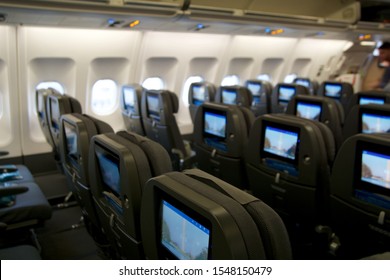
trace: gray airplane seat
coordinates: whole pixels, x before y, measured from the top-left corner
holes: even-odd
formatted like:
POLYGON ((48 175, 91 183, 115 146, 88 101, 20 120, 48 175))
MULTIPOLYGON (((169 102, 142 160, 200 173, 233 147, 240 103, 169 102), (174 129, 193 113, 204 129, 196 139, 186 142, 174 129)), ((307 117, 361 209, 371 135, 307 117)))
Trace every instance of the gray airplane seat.
POLYGON ((343 129, 343 141, 356 134, 361 133, 369 134, 372 133, 390 133, 390 104, 379 105, 377 104, 367 104, 365 105, 357 105, 353 106, 346 118, 343 129))
POLYGON ((240 106, 219 104, 215 103, 204 103, 198 108, 194 126, 194 148, 196 156, 197 167, 239 188, 248 189, 248 184, 245 170, 244 151, 248 136, 249 129, 254 120, 254 114, 247 108, 243 108, 248 111, 247 119, 240 106))
POLYGON ((332 228, 338 239, 338 247, 332 244, 331 248, 338 249, 335 253, 339 258, 361 258, 390 251, 390 152, 390 134, 357 134, 347 139, 342 146, 335 159, 331 178, 330 201, 332 228))
POLYGON ((29 169, 24 165, 16 164, 17 165, 11 164, 6 164, 4 165, 0 165, 0 185, 2 185, 7 182, 23 183, 24 182, 33 182, 35 181, 33 176, 29 169))
POLYGON ((376 104, 381 105, 390 103, 390 92, 375 90, 371 91, 368 91, 358 92, 350 96, 348 103, 346 107, 345 116, 347 116, 354 106, 361 105, 372 104, 376 104))
POLYGON ((16 246, 8 247, 0 249, 0 260, 41 260, 41 258, 39 250, 35 247, 31 245, 18 245, 16 246))
MULTIPOLYGON (((113 132, 111 126, 104 122, 96 119, 90 116, 77 113, 68 114, 62 115, 60 121, 60 151, 63 168, 69 187, 80 207, 82 212, 83 222, 86 226, 87 230, 102 251, 108 243, 104 234, 101 229, 101 225, 97 215, 90 187, 90 176, 95 176, 89 174, 88 170, 89 152, 90 141, 93 136, 105 133, 113 132)), ((109 253, 107 250, 103 253, 109 253)))
POLYGON ((309 89, 310 95, 317 95, 318 90, 319 86, 319 83, 316 81, 309 78, 303 77, 296 77, 293 81, 294 84, 298 84, 306 87, 309 89))
POLYGON ((147 182, 142 199, 141 214, 141 230, 146 257, 150 259, 193 259, 204 260, 251 259, 255 260, 268 259, 291 259, 291 246, 285 226, 279 216, 268 206, 257 198, 199 169, 190 169, 182 172, 171 172, 153 178, 147 182))
POLYGON ((60 138, 60 120, 61 116, 65 114, 76 113, 82 113, 81 105, 78 100, 72 97, 67 95, 56 94, 52 94, 47 96, 47 104, 46 102, 47 110, 47 114, 48 124, 53 141, 53 145, 54 157, 59 167, 59 168, 63 173, 61 160, 60 155, 60 148, 59 144, 60 138))
POLYGON ((42 192, 39 186, 33 182, 26 182, 10 181, 0 185, 0 215, 2 238, 8 239, 16 237, 15 232, 20 231, 25 232, 29 229, 40 226, 52 216, 52 209, 48 201, 42 192))
POLYGON ((325 82, 322 82, 318 90, 317 95, 322 96, 328 97, 333 99, 340 103, 341 107, 343 108, 344 116, 345 116, 348 109, 349 100, 354 93, 354 90, 352 84, 345 82, 327 81, 323 81, 325 82))
POLYGON ((178 113, 179 105, 179 101, 177 96, 175 93, 165 90, 145 90, 142 97, 142 116, 146 137, 159 143, 167 150, 171 157, 174 170, 182 170, 189 167, 193 164, 194 155, 191 149, 191 145, 188 141, 184 141, 181 134, 174 114, 178 113))
POLYGON ((280 83, 273 88, 273 90, 271 98, 271 112, 269 113, 283 113, 286 111, 288 103, 294 95, 310 95, 308 88, 304 86, 298 84, 280 83))
POLYGON ((139 216, 141 199, 146 181, 153 177, 172 171, 172 165, 167 151, 159 144, 147 138, 131 132, 121 131, 116 134, 110 133, 94 136, 91 141, 89 157, 89 163, 90 185, 98 216, 102 227, 107 236, 111 246, 116 252, 116 258, 125 259, 143 259, 144 256, 140 230, 140 220, 139 216))
POLYGON ((250 107, 251 111, 254 113, 255 117, 271 112, 271 104, 272 86, 269 82, 261 80, 251 79, 253 80, 247 80, 244 87, 248 88, 252 95, 252 103, 250 107))
POLYGON ((216 94, 214 102, 229 105, 236 105, 250 109, 252 104, 253 99, 251 91, 247 88, 243 86, 220 86, 217 91, 216 94))
POLYGON ((336 147, 336 151, 340 147, 343 141, 342 128, 342 112, 337 101, 325 97, 315 96, 297 95, 292 98, 289 103, 286 112, 287 114, 309 119, 323 123, 332 131, 335 141, 336 147))
POLYGON ((190 114, 193 123, 194 122, 197 108, 202 104, 205 102, 214 102, 214 100, 216 92, 216 87, 212 83, 206 82, 198 82, 190 84, 189 93, 188 97, 190 114))
MULTIPOLYGON (((310 244, 310 246, 317 246, 315 229, 317 225, 328 225, 328 208, 330 166, 332 165, 335 154, 335 145, 332 133, 328 127, 322 123, 294 116, 282 114, 272 114, 258 117, 252 126, 246 150, 246 164, 248 180, 253 195, 261 199, 276 211, 284 221, 289 231, 296 254, 303 252, 308 253, 309 247, 305 248, 303 244, 310 244)), ((308 257, 301 254, 300 257, 308 257)))
POLYGON ((47 101, 47 97, 50 95, 56 95, 60 96, 61 94, 54 89, 50 88, 48 89, 40 89, 36 90, 36 111, 37 113, 40 126, 47 142, 52 147, 54 147, 54 144, 52 136, 50 131, 48 118, 47 101))
POLYGON ((126 128, 129 132, 134 132, 140 135, 145 135, 145 131, 143 126, 141 109, 141 105, 142 93, 145 89, 143 87, 137 84, 130 84, 122 86, 121 99, 120 97, 122 115, 126 128))

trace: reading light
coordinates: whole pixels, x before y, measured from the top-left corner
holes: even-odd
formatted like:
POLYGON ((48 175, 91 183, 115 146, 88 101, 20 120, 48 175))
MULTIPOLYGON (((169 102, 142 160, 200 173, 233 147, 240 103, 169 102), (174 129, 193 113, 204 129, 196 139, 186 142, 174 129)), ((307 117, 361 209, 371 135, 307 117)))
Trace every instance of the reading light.
POLYGON ((110 18, 107 20, 107 24, 110 25, 116 24, 114 23, 116 22, 115 19, 111 18, 110 18))
POLYGON ((363 40, 370 40, 372 38, 371 34, 360 34, 358 38, 358 39, 362 41, 363 40))
POLYGON ((284 30, 282 29, 275 29, 277 30, 272 30, 271 33, 271 35, 278 35, 284 33, 284 30))
POLYGON ((281 28, 277 29, 266 28, 264 31, 266 34, 271 35, 278 35, 284 33, 284 29, 281 28))
POLYGON ((196 25, 194 29, 195 31, 199 31, 208 27, 210 27, 200 23, 196 25))
POLYGON ((135 20, 129 23, 129 27, 132 28, 140 24, 140 21, 139 20, 135 20))
POLYGON ((122 24, 124 22, 122 21, 116 20, 112 18, 109 18, 107 21, 108 28, 109 27, 117 27, 117 26, 122 24))

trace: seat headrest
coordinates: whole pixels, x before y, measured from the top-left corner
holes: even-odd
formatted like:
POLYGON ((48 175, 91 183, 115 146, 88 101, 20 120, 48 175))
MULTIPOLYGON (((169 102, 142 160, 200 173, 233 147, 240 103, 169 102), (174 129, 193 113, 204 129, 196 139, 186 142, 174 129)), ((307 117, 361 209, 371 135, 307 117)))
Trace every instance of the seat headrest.
POLYGON ((169 94, 169 98, 171 102, 172 110, 173 113, 177 113, 179 108, 179 101, 178 96, 174 93, 169 91, 168 94, 169 94))

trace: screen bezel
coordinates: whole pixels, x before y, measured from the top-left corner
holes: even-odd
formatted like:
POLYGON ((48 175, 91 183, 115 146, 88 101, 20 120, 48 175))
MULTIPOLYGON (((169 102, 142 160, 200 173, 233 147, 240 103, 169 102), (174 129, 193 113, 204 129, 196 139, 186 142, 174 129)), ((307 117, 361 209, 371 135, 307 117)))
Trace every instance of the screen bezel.
POLYGON ((300 85, 304 86, 305 87, 309 88, 311 87, 311 83, 310 79, 304 78, 298 78, 294 80, 294 83, 300 85))
POLYGON ((202 104, 208 99, 207 96, 208 96, 207 91, 207 87, 204 85, 197 84, 193 84, 191 85, 192 97, 192 104, 198 106, 202 104), (195 89, 199 90, 203 90, 203 99, 199 98, 195 95, 195 89))
MULTIPOLYGON (((384 111, 379 111, 375 109, 367 108, 360 108, 359 112, 358 127, 358 131, 361 133, 363 133, 363 115, 366 114, 381 116, 385 117, 390 118, 390 112, 384 111)), ((371 132, 366 134, 379 133, 388 133, 386 132, 371 132)))
POLYGON ((248 81, 246 84, 246 88, 251 92, 253 97, 260 97, 262 95, 263 91, 263 83, 261 82, 248 81), (250 89, 251 84, 252 85, 259 87, 259 90, 255 92, 250 89))
POLYGON ((277 123, 272 122, 264 121, 262 125, 262 129, 260 139, 260 157, 263 159, 269 158, 272 159, 276 159, 279 161, 294 165, 296 167, 298 167, 299 160, 299 156, 300 138, 301 137, 300 132, 300 128, 298 127, 293 127, 277 123), (296 133, 297 135, 297 145, 295 151, 294 159, 282 156, 269 152, 264 149, 265 141, 266 128, 271 127, 275 129, 283 130, 289 132, 296 133))
POLYGON ((227 117, 227 112, 225 111, 216 110, 205 108, 204 107, 203 114, 203 123, 202 128, 203 138, 216 139, 221 142, 223 142, 226 140, 227 136, 227 126, 228 122, 227 117), (211 114, 221 116, 225 119, 225 127, 224 136, 221 136, 217 135, 207 132, 205 128, 206 126, 206 114, 211 114))
POLYGON ((79 150, 78 146, 79 146, 78 138, 77 127, 73 124, 65 120, 63 120, 63 130, 65 143, 65 153, 68 158, 74 162, 78 163, 79 157, 79 150), (76 150, 75 154, 71 153, 69 150, 69 136, 70 136, 67 131, 67 128, 74 132, 75 138, 76 150))
POLYGON ((386 103, 386 98, 381 96, 362 95, 361 94, 358 98, 358 103, 359 105, 366 105, 371 104, 382 105, 386 103), (382 103, 364 103, 362 104, 361 101, 362 99, 379 100, 384 102, 382 103))
POLYGON ((162 234, 163 230, 162 217, 162 209, 163 201, 167 202, 189 217, 208 229, 209 231, 208 253, 207 260, 212 259, 212 235, 213 237, 212 223, 205 217, 199 213, 194 210, 190 208, 184 203, 174 198, 168 194, 159 189, 156 189, 157 195, 156 203, 157 202, 155 209, 156 210, 157 226, 157 232, 156 237, 158 254, 161 259, 178 260, 178 257, 172 253, 169 249, 164 246, 162 242, 162 234))
POLYGON ((370 143, 362 141, 358 141, 356 145, 356 154, 354 170, 355 170, 354 175, 352 188, 353 196, 360 201, 364 201, 367 203, 375 205, 375 204, 362 199, 358 196, 364 193, 370 195, 374 199, 379 199, 388 200, 382 203, 388 204, 387 205, 386 209, 390 209, 390 189, 385 187, 370 183, 361 179, 362 175, 362 164, 363 150, 371 153, 383 155, 390 158, 390 153, 389 148, 375 143, 370 143))
POLYGON ((314 102, 306 101, 296 100, 295 106, 295 110, 294 115, 299 116, 297 114, 298 112, 298 105, 303 104, 301 105, 318 106, 320 107, 320 111, 318 116, 318 120, 316 119, 309 118, 298 116, 300 117, 303 118, 318 121, 320 121, 322 116, 323 110, 323 108, 322 103, 318 102, 314 102))
POLYGON ((294 86, 284 85, 279 85, 278 89, 278 93, 277 97, 278 99, 278 103, 281 105, 285 105, 289 103, 292 98, 296 95, 297 91, 297 90, 294 86), (291 95, 289 100, 283 99, 280 98, 280 92, 282 88, 289 89, 290 89, 294 91, 295 92, 291 95))
POLYGON ((236 105, 238 101, 238 93, 236 89, 226 88, 222 88, 221 91, 221 103, 227 105, 236 105), (235 99, 234 97, 235 102, 233 103, 225 103, 224 97, 224 93, 227 92, 230 94, 234 94, 235 95, 235 99))
POLYGON ((121 199, 121 191, 122 193, 121 186, 121 178, 120 174, 121 169, 120 164, 120 159, 118 155, 102 146, 97 143, 95 145, 95 153, 96 161, 98 169, 99 178, 104 191, 106 191, 110 192, 116 196, 120 201, 121 199), (104 180, 102 174, 103 173, 101 164, 98 153, 100 152, 103 155, 107 157, 116 164, 118 168, 119 180, 118 185, 118 189, 115 189, 108 185, 104 180))
POLYGON ((339 100, 340 98, 341 100, 342 95, 343 85, 339 83, 325 83, 324 86, 324 96, 330 98, 339 100), (327 86, 339 86, 340 88, 340 90, 336 96, 331 96, 327 94, 327 89, 326 91, 327 86))
POLYGON ((160 100, 159 95, 155 93, 149 92, 147 92, 146 96, 147 114, 150 118, 156 119, 160 119, 160 114, 159 110, 160 104, 159 106, 160 100), (157 100, 157 110, 159 111, 155 111, 151 109, 150 108, 149 104, 150 98, 157 100))
POLYGON ((123 87, 122 90, 123 105, 123 109, 130 112, 135 112, 136 100, 136 89, 132 87, 123 87), (126 101, 126 91, 127 91, 130 90, 132 95, 133 95, 133 104, 128 104, 126 101))

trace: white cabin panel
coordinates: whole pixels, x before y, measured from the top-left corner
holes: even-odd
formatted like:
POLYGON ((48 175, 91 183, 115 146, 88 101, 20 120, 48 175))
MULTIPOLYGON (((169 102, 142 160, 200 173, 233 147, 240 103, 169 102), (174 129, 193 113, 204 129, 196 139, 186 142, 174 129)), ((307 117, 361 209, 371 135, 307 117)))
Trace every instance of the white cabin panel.
POLYGON ((319 82, 329 79, 330 71, 332 70, 325 67, 332 56, 337 60, 341 57, 344 48, 348 43, 348 41, 344 40, 312 39, 306 38, 304 39, 300 39, 291 55, 290 59, 286 66, 282 72, 283 77, 290 74, 297 73, 301 74, 319 82), (302 68, 298 68, 300 65, 302 68))
POLYGON ((230 41, 231 36, 225 35, 189 33, 168 32, 145 32, 141 48, 138 64, 140 70, 138 80, 142 83, 146 78, 153 77, 159 77, 163 79, 165 84, 165 88, 174 92, 179 96, 179 110, 176 116, 179 128, 182 134, 192 133, 192 124, 187 103, 183 101, 183 96, 189 93, 183 93, 185 81, 192 76, 201 76, 207 81, 215 84, 219 78, 218 76, 220 65, 230 41))
MULTIPOLYGON (((80 101, 84 113, 92 114, 89 104, 92 87, 97 80, 110 78, 116 81, 118 90, 116 102, 119 102, 119 94, 122 84, 134 82, 135 67, 141 39, 142 33, 137 31, 117 30, 102 30, 66 28, 30 27, 18 27, 18 40, 20 85, 21 98, 28 101, 21 105, 21 111, 28 113, 22 115, 23 150, 25 155, 50 151, 50 147, 45 141, 40 131, 36 132, 39 125, 35 111, 35 87, 39 82, 51 80, 58 81, 64 86, 66 94, 74 97, 80 101)), ((116 103, 117 109, 112 114, 103 116, 92 115, 107 122, 116 129, 124 128, 123 121, 120 117, 120 110, 116 103)))
POLYGON ((275 85, 277 84, 281 75, 283 68, 285 60, 282 58, 277 58, 273 57, 275 58, 268 58, 264 60, 263 61, 260 69, 260 74, 255 77, 257 77, 260 75, 268 75, 269 79, 268 81, 275 85))
MULTIPOLYGON (((87 87, 87 101, 84 107, 84 111, 88 114, 101 119, 109 123, 115 131, 125 129, 122 116, 119 105, 121 86, 127 83, 129 79, 131 66, 128 58, 117 58, 109 57, 107 58, 97 58, 92 61, 88 72, 87 87), (104 80, 112 81, 115 85, 115 96, 114 100, 110 102, 109 99, 94 100, 93 95, 93 87, 98 81, 102 81, 104 80), (99 105, 103 110, 94 110, 94 103, 96 108, 96 103, 104 103, 99 105)), ((100 89, 102 95, 106 93, 108 89, 103 86, 100 89)))
MULTIPOLYGON (((38 85, 43 82, 57 82, 64 88, 64 92, 69 95, 75 97, 75 87, 76 73, 75 60, 68 58, 59 58, 51 57, 53 58, 43 57, 32 59, 28 65, 27 71, 28 71, 27 75, 28 79, 27 84, 33 85, 33 93, 38 85)), ((32 104, 34 106, 28 106, 28 112, 29 120, 28 118, 30 137, 31 141, 35 143, 46 143, 46 140, 43 134, 38 121, 37 122, 38 116, 36 111, 35 94, 31 94, 27 96, 28 100, 28 104, 32 104)), ((51 147, 47 145, 47 152, 51 151, 51 147)))
POLYGON ((312 61, 311 58, 298 58, 292 63, 291 73, 293 73, 297 75, 297 77, 306 77, 311 74, 310 73, 312 61))
POLYGON ((271 76, 273 83, 277 83, 280 79, 278 68, 270 67, 271 66, 282 66, 281 62, 288 59, 293 51, 297 42, 297 38, 282 38, 263 36, 244 36, 238 35, 233 37, 228 53, 227 61, 233 61, 237 58, 252 58, 251 66, 246 68, 242 68, 241 71, 231 68, 231 65, 227 65, 225 69, 222 69, 223 76, 234 75, 238 75, 242 85, 246 80, 255 78, 261 74, 267 74, 271 76), (276 58, 278 59, 269 61, 270 58, 276 58))
POLYGON ((17 157, 22 155, 20 141, 19 110, 20 112, 19 102, 23 103, 23 99, 19 99, 17 88, 17 65, 16 38, 16 28, 11 26, 0 26, 0 37, 2 38, 0 41, 0 136, 0 151, 8 152, 8 155, 1 158, 12 157, 17 157))

